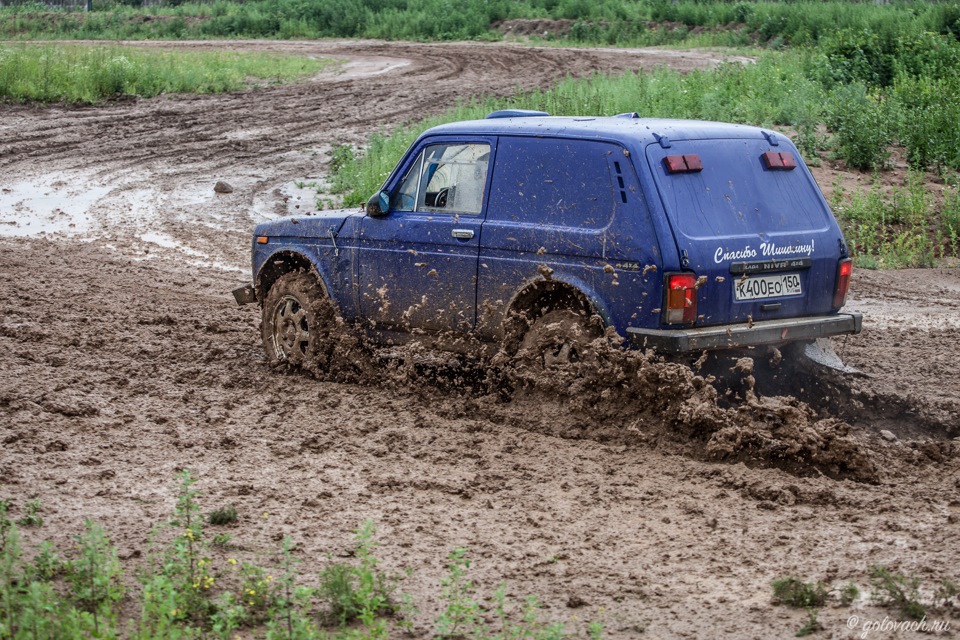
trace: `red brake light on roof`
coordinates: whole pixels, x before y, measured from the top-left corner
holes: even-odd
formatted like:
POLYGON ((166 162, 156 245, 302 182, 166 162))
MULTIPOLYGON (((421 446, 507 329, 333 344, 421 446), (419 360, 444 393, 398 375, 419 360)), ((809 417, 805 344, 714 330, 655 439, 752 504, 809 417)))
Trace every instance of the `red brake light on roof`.
POLYGON ((697 276, 692 273, 682 273, 678 274, 666 274, 666 301, 664 313, 664 323, 669 324, 694 324, 697 314, 697 276))
POLYGON ((686 171, 686 166, 682 155, 676 155, 674 156, 668 156, 664 159, 668 173, 672 174, 684 172, 686 171))
POLYGON ((796 160, 791 152, 765 152, 761 157, 765 167, 768 170, 793 170, 797 165, 796 160))
POLYGON ((703 170, 703 166, 699 155, 693 154, 683 155, 688 171, 695 172, 703 170))
POLYGON ((672 174, 679 173, 699 172, 704 168, 699 155, 693 154, 687 154, 683 155, 666 156, 664 160, 668 173, 672 174))
POLYGON ((848 258, 840 261, 838 265, 837 276, 833 301, 833 308, 838 309, 844 306, 849 287, 852 271, 852 259, 848 258))

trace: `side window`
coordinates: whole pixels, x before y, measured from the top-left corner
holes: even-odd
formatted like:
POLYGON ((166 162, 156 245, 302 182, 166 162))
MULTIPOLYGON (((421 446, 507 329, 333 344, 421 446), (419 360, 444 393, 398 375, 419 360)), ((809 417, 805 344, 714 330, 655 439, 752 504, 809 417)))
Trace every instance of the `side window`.
POLYGON ((502 137, 498 144, 497 167, 491 193, 490 216, 511 221, 580 228, 601 228, 609 224, 620 192, 614 185, 610 167, 611 153, 623 157, 620 148, 611 144, 593 141, 539 138, 502 137))
POLYGON ((451 144, 447 145, 432 145, 426 148, 411 166, 400 187, 391 200, 391 208, 404 211, 442 212, 478 214, 482 208, 491 147, 486 144, 451 144))

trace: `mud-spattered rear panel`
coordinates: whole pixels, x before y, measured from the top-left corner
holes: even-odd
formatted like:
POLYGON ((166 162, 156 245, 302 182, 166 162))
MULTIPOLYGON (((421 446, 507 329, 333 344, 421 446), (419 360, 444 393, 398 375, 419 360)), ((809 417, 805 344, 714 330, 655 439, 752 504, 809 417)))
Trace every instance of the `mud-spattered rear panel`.
POLYGON ((648 145, 646 153, 685 268, 705 277, 698 292, 698 326, 831 313, 838 261, 843 250, 842 234, 813 179, 794 147, 781 138, 778 146, 771 146, 768 140, 761 138, 672 141, 667 149, 658 144, 648 145))

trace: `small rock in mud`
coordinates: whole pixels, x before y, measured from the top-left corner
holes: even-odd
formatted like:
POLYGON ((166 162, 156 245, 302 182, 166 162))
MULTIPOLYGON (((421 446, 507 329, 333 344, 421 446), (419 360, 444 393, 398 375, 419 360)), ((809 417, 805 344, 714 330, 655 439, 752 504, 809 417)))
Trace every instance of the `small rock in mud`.
POLYGON ((45 452, 60 452, 65 451, 69 448, 65 443, 59 440, 54 440, 47 444, 45 448, 45 452))
POLYGON ((569 608, 578 608, 589 605, 589 602, 588 602, 578 594, 571 594, 568 598, 566 605, 569 608))
POLYGON ((89 417, 98 415, 100 411, 92 402, 81 394, 68 390, 63 392, 56 392, 46 395, 39 403, 44 410, 50 413, 56 413, 68 417, 89 417))
POLYGON ((219 194, 227 194, 231 193, 235 190, 229 183, 222 181, 218 181, 214 187, 214 191, 219 194))
POLYGON ((882 438, 887 441, 892 442, 897 440, 897 436, 888 430, 881 430, 879 433, 882 438))

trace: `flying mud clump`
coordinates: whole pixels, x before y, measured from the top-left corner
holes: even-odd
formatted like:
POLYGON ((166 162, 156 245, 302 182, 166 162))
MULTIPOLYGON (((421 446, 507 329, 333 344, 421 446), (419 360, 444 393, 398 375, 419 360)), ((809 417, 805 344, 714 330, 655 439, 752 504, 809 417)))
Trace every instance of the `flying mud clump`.
POLYGON ((756 466, 775 466, 800 475, 818 474, 877 483, 882 477, 871 450, 851 433, 851 425, 832 417, 821 418, 813 407, 792 396, 759 397, 754 389, 753 358, 739 358, 723 378, 699 374, 685 364, 666 361, 650 352, 624 350, 606 338, 594 339, 579 361, 549 370, 536 371, 516 361, 504 371, 515 387, 512 403, 518 421, 527 416, 528 424, 551 424, 567 435, 579 430, 586 437, 602 437, 624 442, 645 441, 671 448, 679 448, 694 458, 744 462, 756 466), (531 420, 531 412, 541 414, 531 420))
POLYGON ((851 433, 851 425, 837 418, 822 416, 808 404, 790 395, 760 396, 755 390, 753 358, 739 358, 723 377, 698 373, 686 364, 666 361, 653 353, 624 349, 613 336, 601 336, 581 346, 575 358, 546 364, 523 348, 517 353, 474 359, 426 348, 417 341, 396 347, 375 346, 362 339, 358 330, 341 322, 331 325, 318 360, 305 368, 321 380, 377 385, 420 396, 441 410, 566 438, 584 438, 672 450, 697 459, 740 462, 753 466, 774 466, 799 475, 823 475, 872 483, 883 480, 878 451, 863 438, 851 433))

